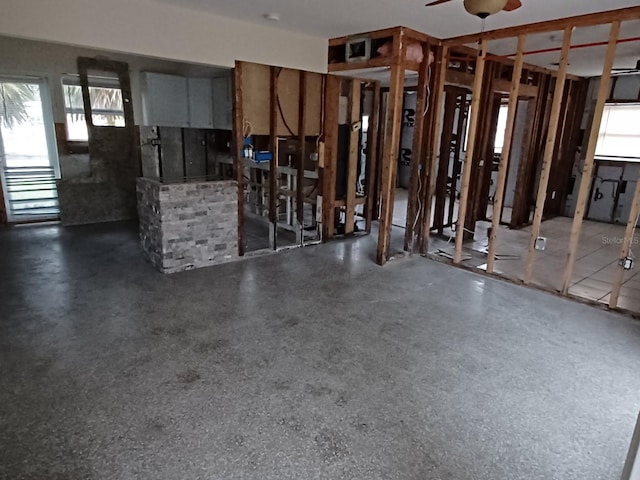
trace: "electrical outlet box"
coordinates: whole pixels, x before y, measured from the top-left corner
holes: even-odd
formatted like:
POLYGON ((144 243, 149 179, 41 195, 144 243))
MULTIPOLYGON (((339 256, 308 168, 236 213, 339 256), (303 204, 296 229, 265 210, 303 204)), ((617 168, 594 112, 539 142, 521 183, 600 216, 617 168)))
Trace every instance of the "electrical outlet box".
POLYGON ((622 264, 624 270, 631 270, 633 267, 633 259, 629 257, 624 257, 626 258, 621 259, 621 266, 622 264))
POLYGON ((536 239, 534 247, 537 250, 544 251, 546 248, 547 238, 539 236, 536 239))
POLYGON ((321 195, 317 195, 316 206, 317 204, 316 211, 316 220, 318 223, 322 223, 322 211, 323 199, 321 195))

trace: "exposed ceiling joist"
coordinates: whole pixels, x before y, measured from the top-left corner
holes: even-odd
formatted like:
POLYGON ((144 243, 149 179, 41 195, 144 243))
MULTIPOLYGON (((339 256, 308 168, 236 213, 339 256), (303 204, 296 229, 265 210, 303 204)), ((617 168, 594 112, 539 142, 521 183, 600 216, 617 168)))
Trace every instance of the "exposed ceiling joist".
POLYGON ((521 34, 533 34, 558 31, 562 30, 567 27, 586 27, 610 23, 615 21, 636 20, 640 17, 640 6, 609 11, 577 16, 542 22, 494 30, 486 32, 454 37, 444 40, 442 45, 459 45, 473 43, 477 42, 481 39, 488 40, 495 40, 516 37, 521 34))

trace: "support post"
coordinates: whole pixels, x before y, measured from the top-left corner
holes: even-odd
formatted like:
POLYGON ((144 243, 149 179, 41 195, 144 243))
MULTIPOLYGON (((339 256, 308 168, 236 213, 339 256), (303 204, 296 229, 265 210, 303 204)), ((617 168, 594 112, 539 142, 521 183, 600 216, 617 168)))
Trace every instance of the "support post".
POLYGON ((378 156, 377 152, 378 146, 379 123, 380 111, 380 85, 376 81, 373 90, 372 110, 369 125, 369 130, 367 133, 367 159, 366 182, 366 188, 365 195, 367 200, 366 207, 366 232, 370 233, 371 229, 374 205, 376 206, 375 193, 376 168, 378 156))
POLYGON ((476 139, 478 127, 479 109, 482 91, 485 65, 487 52, 487 40, 481 39, 476 66, 472 96, 471 111, 468 140, 467 144, 468 148, 466 152, 462 176, 462 183, 457 224, 456 225, 456 238, 454 256, 453 260, 454 264, 459 264, 462 259, 462 249, 464 237, 464 228, 467 211, 471 172, 476 143, 476 139))
POLYGON ((325 100, 325 117, 323 129, 324 133, 325 149, 324 156, 320 159, 322 162, 322 238, 325 242, 334 237, 335 228, 336 171, 337 163, 339 108, 339 104, 341 84, 341 78, 334 75, 326 75, 325 100))
POLYGON ((345 206, 345 234, 352 234, 354 230, 356 199, 357 168, 359 163, 360 143, 360 129, 354 128, 361 117, 361 81, 356 79, 352 79, 350 93, 350 108, 349 125, 350 129, 349 144, 349 152, 347 174, 347 180, 345 206))
POLYGON ((299 155, 299 159, 296 168, 296 217, 297 221, 296 230, 297 240, 298 244, 303 245, 304 241, 304 178, 306 159, 306 134, 305 130, 306 118, 306 71, 299 71, 299 106, 298 125, 299 155))
POLYGON ((269 236, 270 248, 277 249, 277 230, 278 214, 277 210, 278 206, 279 187, 278 170, 278 150, 277 127, 278 116, 277 99, 278 92, 277 87, 279 68, 272 66, 270 69, 270 148, 272 156, 270 161, 269 176, 269 213, 270 227, 269 236))
POLYGON ((568 27, 564 30, 563 43, 561 54, 559 69, 557 75, 545 148, 541 173, 538 186, 538 190, 536 200, 536 205, 530 239, 528 250, 528 254, 524 276, 524 283, 527 284, 532 280, 534 265, 536 240, 539 235, 545 205, 550 174, 553 161, 557 134, 560 121, 567 71, 569 55, 571 44, 572 28, 568 27))
MULTIPOLYGON (((637 183, 631 210, 627 224, 624 239, 619 257, 620 261, 629 256, 634 237, 635 231, 640 213, 640 176, 637 183)), ((617 306, 624 277, 624 269, 622 263, 619 263, 616 269, 616 271, 609 304, 610 308, 616 308, 617 306)))
POLYGON ((413 252, 415 240, 415 236, 414 227, 421 212, 419 210, 419 195, 422 195, 420 177, 422 173, 420 167, 424 168, 426 162, 423 162, 422 148, 423 144, 423 136, 428 134, 424 128, 425 124, 426 110, 428 99, 429 66, 429 55, 430 47, 428 43, 424 43, 422 47, 424 56, 423 62, 420 66, 417 89, 416 112, 414 119, 414 133, 412 145, 411 170, 408 198, 404 246, 404 250, 413 252))
POLYGON ((493 206, 491 233, 489 239, 487 264, 486 273, 493 273, 494 269, 496 247, 498 230, 500 225, 500 218, 504 201, 504 196, 509 163, 516 117, 521 79, 524 60, 524 51, 526 44, 526 35, 520 35, 518 38, 517 51, 512 77, 504 142, 499 165, 498 175, 495 198, 493 206))
POLYGON ((406 40, 402 31, 393 38, 393 62, 391 68, 388 115, 385 133, 383 163, 382 167, 381 212, 379 222, 379 233, 376 260, 379 265, 383 265, 388 261, 392 226, 398 157, 399 148, 404 88, 404 66, 406 54, 406 40))
POLYGON ((614 21, 611 26, 610 36, 597 98, 584 164, 570 238, 566 264, 561 291, 566 296, 570 287, 579 239, 586 206, 590 191, 596 149, 605 103, 609 95, 609 88, 612 70, 620 29, 620 21, 614 21))
POLYGON ((242 154, 244 145, 244 118, 242 98, 242 62, 236 61, 234 75, 234 131, 236 148, 235 149, 235 159, 234 163, 238 192, 237 206, 238 212, 238 256, 244 256, 245 252, 244 213, 244 159, 242 154))

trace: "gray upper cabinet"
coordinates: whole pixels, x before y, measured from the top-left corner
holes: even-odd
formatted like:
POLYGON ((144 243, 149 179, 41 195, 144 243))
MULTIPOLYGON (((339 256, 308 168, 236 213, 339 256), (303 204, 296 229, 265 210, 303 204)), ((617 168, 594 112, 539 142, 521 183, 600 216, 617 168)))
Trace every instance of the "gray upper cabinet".
POLYGON ((188 81, 186 77, 145 72, 142 77, 143 121, 144 125, 150 126, 189 127, 188 81))
POLYGON ((142 78, 143 118, 143 124, 147 126, 155 126, 193 128, 213 128, 214 124, 212 80, 208 78, 190 78, 184 76, 144 72, 142 78))
POLYGON ((214 128, 224 130, 231 130, 232 128, 233 117, 232 112, 232 95, 231 80, 230 76, 213 78, 213 84, 214 100, 213 104, 214 128))
POLYGON ((212 80, 207 78, 188 78, 188 83, 189 119, 189 126, 193 128, 213 128, 214 124, 213 119, 213 103, 212 80))

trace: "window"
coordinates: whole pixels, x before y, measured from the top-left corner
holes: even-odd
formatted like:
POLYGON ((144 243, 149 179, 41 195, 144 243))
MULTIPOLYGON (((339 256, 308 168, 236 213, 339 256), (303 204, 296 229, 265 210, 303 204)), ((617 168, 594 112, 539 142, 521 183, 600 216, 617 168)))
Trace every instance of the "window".
POLYGON ((640 159, 640 129, 637 127, 640 122, 640 104, 610 104, 604 106, 604 113, 600 128, 596 150, 596 156, 601 157, 614 157, 623 158, 640 159))
MULTIPOLYGON (((93 124, 97 126, 104 126, 125 127, 125 122, 122 95, 118 79, 114 78, 95 76, 89 76, 89 94, 91 103, 93 124)), ((88 133, 85 118, 82 92, 79 75, 68 75, 63 78, 63 87, 67 128, 67 140, 72 141, 88 141, 88 133)))
POLYGON ((494 153, 501 154, 504 146, 505 135, 506 131, 508 112, 508 105, 501 105, 499 111, 498 120, 495 139, 494 148, 494 153))

